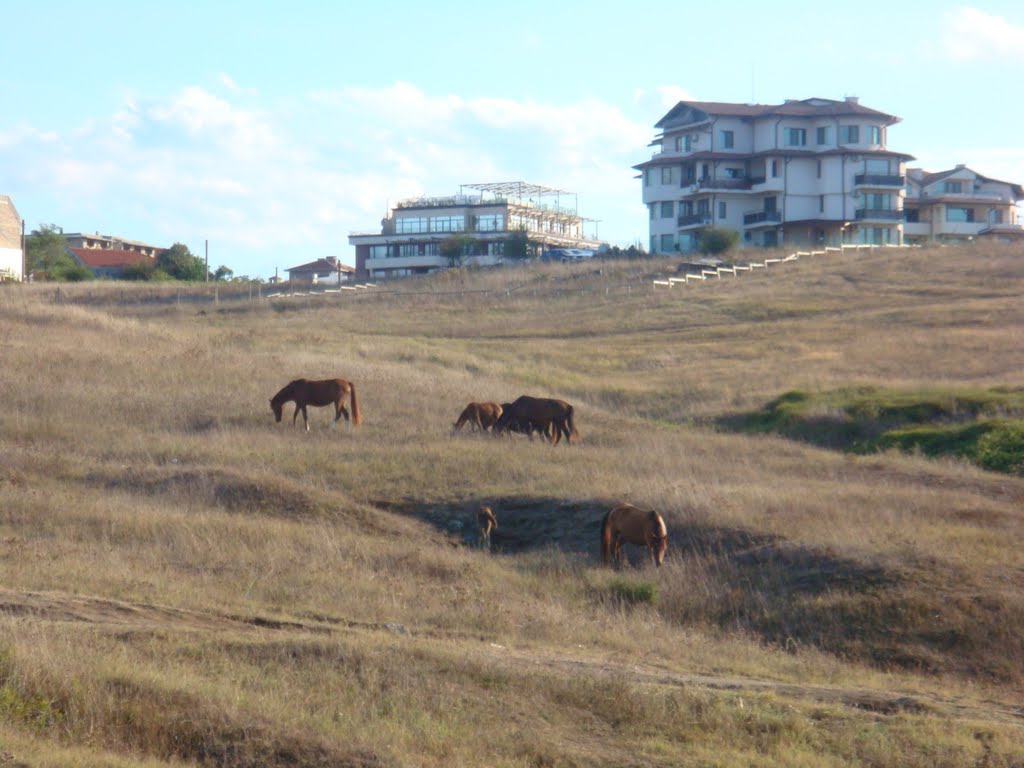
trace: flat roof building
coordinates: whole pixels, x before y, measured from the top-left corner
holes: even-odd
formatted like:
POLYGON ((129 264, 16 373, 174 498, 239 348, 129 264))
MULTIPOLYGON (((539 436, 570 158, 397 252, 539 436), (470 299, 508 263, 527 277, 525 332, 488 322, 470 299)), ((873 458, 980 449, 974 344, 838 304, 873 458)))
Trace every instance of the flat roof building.
POLYGON ((380 232, 350 234, 349 241, 356 249, 356 274, 362 279, 376 279, 420 274, 463 265, 492 265, 555 248, 597 249, 600 243, 583 235, 585 218, 578 214, 576 193, 523 182, 499 182, 461 185, 459 194, 445 197, 421 197, 399 201, 381 222, 380 232))

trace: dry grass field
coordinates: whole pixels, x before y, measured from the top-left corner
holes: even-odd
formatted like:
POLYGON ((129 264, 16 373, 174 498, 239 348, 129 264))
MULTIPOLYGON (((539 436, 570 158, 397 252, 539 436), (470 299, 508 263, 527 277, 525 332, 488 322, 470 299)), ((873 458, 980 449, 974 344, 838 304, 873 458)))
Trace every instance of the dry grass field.
POLYGON ((650 283, 676 266, 664 261, 611 262, 448 273, 359 293, 195 303, 186 289, 113 285, 3 286, 0 297, 0 766, 985 766, 1024 767, 1024 477, 981 470, 966 460, 890 452, 855 455, 775 436, 730 432, 722 419, 755 411, 787 392, 878 386, 900 391, 1024 389, 1024 248, 978 247, 829 254, 738 277, 654 292, 650 283), (575 405, 581 445, 449 433, 451 424, 470 400, 507 402, 524 393, 565 399, 575 405), (656 570, 632 547, 627 567, 614 572, 598 560, 598 522, 619 499, 661 511, 670 529, 666 564, 656 570), (364 424, 331 429, 329 409, 310 409, 310 432, 274 421, 267 400, 296 377, 349 379, 356 384, 364 424), (485 503, 499 516, 491 553, 474 546, 473 515, 485 503))

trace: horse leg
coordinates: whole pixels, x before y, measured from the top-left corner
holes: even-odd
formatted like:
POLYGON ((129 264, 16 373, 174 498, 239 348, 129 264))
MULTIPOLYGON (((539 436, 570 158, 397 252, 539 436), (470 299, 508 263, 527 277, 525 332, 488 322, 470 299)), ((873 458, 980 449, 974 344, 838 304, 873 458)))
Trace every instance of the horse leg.
POLYGON ((308 417, 306 405, 303 405, 301 411, 302 409, 302 413, 304 420, 305 429, 308 433, 309 429, 308 422, 308 417))
POLYGON ((296 401, 295 409, 293 415, 293 427, 297 425, 296 424, 297 417, 300 411, 300 407, 298 403, 296 401))

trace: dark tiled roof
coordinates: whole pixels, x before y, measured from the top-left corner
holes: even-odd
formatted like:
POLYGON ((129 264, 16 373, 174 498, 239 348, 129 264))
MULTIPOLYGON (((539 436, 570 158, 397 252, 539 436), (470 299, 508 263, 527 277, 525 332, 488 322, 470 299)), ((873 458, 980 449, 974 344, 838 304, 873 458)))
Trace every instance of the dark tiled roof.
POLYGON ((146 261, 153 261, 153 258, 137 251, 118 249, 69 248, 68 250, 75 255, 82 264, 91 269, 104 268, 120 268, 146 261))
POLYGON ((347 273, 356 271, 352 267, 338 262, 332 258, 321 258, 316 261, 285 269, 289 272, 324 272, 339 271, 347 273))
POLYGON ((701 112, 710 117, 716 116, 750 118, 785 117, 819 117, 866 116, 882 118, 888 124, 898 122, 899 118, 861 105, 855 100, 836 101, 827 99, 814 98, 797 101, 789 101, 780 105, 743 104, 720 102, 681 101, 656 123, 655 127, 662 128, 689 108, 701 112))

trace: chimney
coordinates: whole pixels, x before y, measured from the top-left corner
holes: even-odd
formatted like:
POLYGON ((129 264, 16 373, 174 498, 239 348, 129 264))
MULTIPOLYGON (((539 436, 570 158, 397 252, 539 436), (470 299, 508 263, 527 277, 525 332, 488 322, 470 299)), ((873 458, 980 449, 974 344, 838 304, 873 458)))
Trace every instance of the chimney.
POLYGON ((855 105, 859 105, 859 97, 855 96, 845 96, 845 100, 848 104, 855 105))

